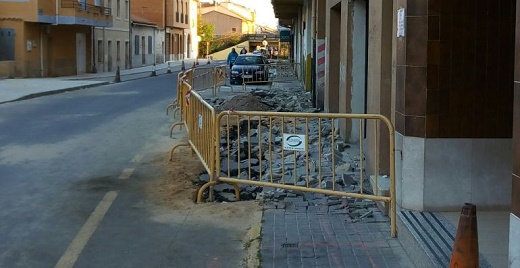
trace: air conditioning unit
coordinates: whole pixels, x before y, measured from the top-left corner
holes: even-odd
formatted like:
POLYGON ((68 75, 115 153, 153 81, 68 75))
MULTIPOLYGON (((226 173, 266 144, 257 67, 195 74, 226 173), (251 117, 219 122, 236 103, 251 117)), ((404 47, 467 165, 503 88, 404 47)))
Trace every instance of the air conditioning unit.
POLYGON ((111 15, 111 9, 109 8, 105 8, 103 12, 104 15, 111 15))

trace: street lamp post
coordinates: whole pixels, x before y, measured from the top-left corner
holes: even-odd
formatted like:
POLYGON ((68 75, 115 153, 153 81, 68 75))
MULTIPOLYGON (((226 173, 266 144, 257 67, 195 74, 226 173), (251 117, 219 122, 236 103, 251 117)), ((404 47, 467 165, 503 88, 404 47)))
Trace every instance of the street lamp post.
POLYGON ((210 41, 208 41, 210 40, 206 41, 206 57, 209 58, 209 47, 210 41))

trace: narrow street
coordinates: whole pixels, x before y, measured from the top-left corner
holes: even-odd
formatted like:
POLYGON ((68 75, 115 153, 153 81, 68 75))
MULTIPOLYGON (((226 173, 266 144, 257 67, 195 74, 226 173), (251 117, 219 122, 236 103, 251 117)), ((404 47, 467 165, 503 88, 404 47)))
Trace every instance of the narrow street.
MULTIPOLYGON (((172 74, 115 84, 10 103, 0 105, 0 218, 0 267, 239 267, 243 260, 243 243, 240 229, 234 231, 193 218, 189 209, 174 210, 151 200, 149 188, 154 185, 161 185, 167 152, 175 142, 167 136, 172 117, 165 115, 165 106, 175 98, 176 75, 172 74)), ((154 189, 163 192, 169 189, 154 189)), ((178 140, 183 134, 176 134, 178 140)))

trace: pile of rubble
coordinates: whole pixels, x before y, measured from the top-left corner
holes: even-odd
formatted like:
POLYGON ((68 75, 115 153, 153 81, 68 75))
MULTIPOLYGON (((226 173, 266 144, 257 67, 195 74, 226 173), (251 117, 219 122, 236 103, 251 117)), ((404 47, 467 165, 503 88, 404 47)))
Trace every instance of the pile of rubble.
MULTIPOLYGON (((336 123, 329 119, 284 120, 283 124, 267 117, 255 118, 242 118, 235 126, 231 126, 220 140, 220 164, 221 176, 232 177, 315 188, 356 193, 361 193, 359 161, 359 147, 349 145, 341 141, 336 123), (308 147, 307 151, 286 151, 282 149, 282 135, 287 132, 306 134, 308 147)), ((285 87, 284 88, 256 89, 247 94, 236 96, 230 99, 214 98, 206 100, 217 110, 304 112, 318 112, 313 108, 308 94, 299 88, 285 87)), ((372 201, 362 201, 351 198, 324 197, 325 199, 316 198, 316 194, 298 193, 281 189, 271 189, 241 184, 241 200, 260 199, 269 206, 286 208, 288 202, 282 201, 286 198, 293 199, 298 196, 304 199, 296 205, 307 210, 317 207, 328 212, 348 213, 352 219, 359 219, 373 215, 368 208, 376 206, 372 201)), ((234 190, 232 186, 225 184, 214 186, 214 194, 217 201, 230 202, 234 201, 234 190)), ((371 188, 368 179, 363 179, 363 193, 371 194, 371 188)), ((201 174, 200 179, 203 183, 209 179, 208 174, 201 174)))
POLYGON ((289 86, 279 87, 273 87, 269 89, 256 88, 247 93, 231 97, 215 97, 206 99, 206 101, 214 107, 217 112, 230 110, 241 111, 264 111, 287 112, 302 112, 309 113, 318 112, 318 110, 312 107, 312 103, 310 99, 310 93, 301 90, 301 87, 295 86, 291 86, 289 83, 289 86))

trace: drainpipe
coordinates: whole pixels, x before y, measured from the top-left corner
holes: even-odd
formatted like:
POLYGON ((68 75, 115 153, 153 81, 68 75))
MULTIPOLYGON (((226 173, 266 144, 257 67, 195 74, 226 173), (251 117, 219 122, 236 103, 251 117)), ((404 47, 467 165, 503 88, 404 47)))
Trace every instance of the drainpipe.
POLYGON ((40 26, 39 36, 40 42, 39 40, 40 44, 40 77, 44 77, 44 70, 43 53, 43 43, 42 28, 45 26, 41 25, 40 26))
POLYGON ((156 28, 158 27, 154 28, 153 37, 153 42, 152 46, 154 61, 154 67, 156 64, 156 48, 155 50, 156 44, 156 34, 157 36, 156 30, 158 33, 158 28, 156 28))
POLYGON ((92 36, 91 40, 92 62, 92 73, 97 73, 96 62, 96 53, 97 55, 95 48, 95 27, 93 26, 91 26, 92 36))
POLYGON ((56 14, 55 25, 59 25, 59 1, 61 0, 55 0, 56 8, 56 14))
POLYGON ((129 69, 131 69, 133 68, 132 63, 133 52, 132 47, 133 42, 132 37, 132 23, 131 2, 133 1, 128 1, 129 19, 128 17, 129 25, 129 45, 128 58, 129 64, 128 62, 129 69))
POLYGON ((106 43, 107 43, 105 32, 105 27, 103 27, 103 38, 102 36, 103 44, 103 56, 102 54, 103 62, 103 72, 106 72, 107 70, 107 62, 105 62, 105 55, 108 55, 107 47, 106 43))

